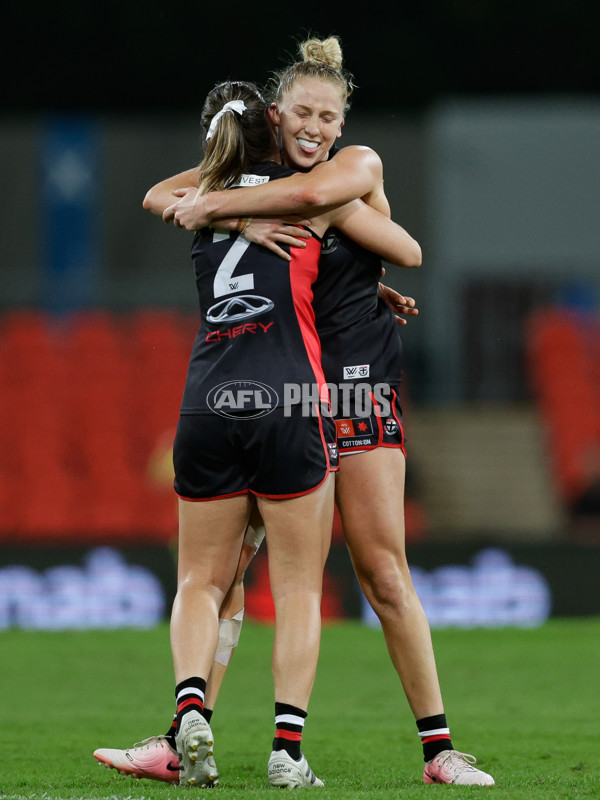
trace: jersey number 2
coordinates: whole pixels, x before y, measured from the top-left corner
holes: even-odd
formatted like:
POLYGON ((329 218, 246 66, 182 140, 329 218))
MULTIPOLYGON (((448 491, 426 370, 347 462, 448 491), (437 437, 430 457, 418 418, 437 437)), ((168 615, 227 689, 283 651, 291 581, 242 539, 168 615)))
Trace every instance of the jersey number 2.
POLYGON ((215 275, 213 285, 214 297, 216 298, 239 291, 246 291, 254 289, 254 275, 251 273, 240 275, 233 278, 232 275, 239 262, 250 244, 250 242, 242 237, 238 236, 222 261, 215 275))

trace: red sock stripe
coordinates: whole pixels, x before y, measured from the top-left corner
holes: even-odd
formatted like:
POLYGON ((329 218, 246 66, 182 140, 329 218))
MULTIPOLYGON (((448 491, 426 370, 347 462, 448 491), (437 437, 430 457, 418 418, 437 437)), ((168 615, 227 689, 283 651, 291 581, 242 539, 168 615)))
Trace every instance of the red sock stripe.
POLYGON ((450 736, 446 734, 439 735, 429 736, 421 738, 422 743, 426 743, 435 741, 444 740, 451 740, 450 736))
POLYGON ((198 698, 193 698, 187 699, 178 704, 177 709, 178 714, 185 708, 192 705, 199 706, 203 711, 204 706, 201 700, 197 697, 198 698))
POLYGON ((276 729, 276 738, 279 738, 291 741, 302 741, 302 732, 294 732, 283 729, 276 729))

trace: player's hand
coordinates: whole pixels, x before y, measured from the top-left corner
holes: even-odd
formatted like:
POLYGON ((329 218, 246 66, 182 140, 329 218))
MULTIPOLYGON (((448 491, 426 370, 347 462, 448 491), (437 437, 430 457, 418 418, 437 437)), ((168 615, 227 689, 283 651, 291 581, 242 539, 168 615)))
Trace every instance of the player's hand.
POLYGON ((186 230, 195 231, 208 225, 210 221, 203 209, 203 196, 199 194, 197 187, 190 187, 173 190, 173 195, 180 199, 164 210, 162 217, 165 223, 173 222, 175 227, 185 228, 186 230))
POLYGON ((302 227, 284 222, 280 219, 271 219, 262 218, 253 220, 246 227, 243 234, 245 238, 254 243, 262 245, 287 261, 291 261, 291 255, 281 248, 278 243, 302 248, 306 247, 306 239, 312 238, 311 232, 302 227))
MULTIPOLYGON (((403 325, 407 324, 406 316, 418 315, 418 310, 414 298, 402 295, 393 289, 380 282, 379 283, 379 296, 386 302, 393 312, 396 319, 397 324, 403 325)), ((383 269, 382 278, 385 271, 383 269)))

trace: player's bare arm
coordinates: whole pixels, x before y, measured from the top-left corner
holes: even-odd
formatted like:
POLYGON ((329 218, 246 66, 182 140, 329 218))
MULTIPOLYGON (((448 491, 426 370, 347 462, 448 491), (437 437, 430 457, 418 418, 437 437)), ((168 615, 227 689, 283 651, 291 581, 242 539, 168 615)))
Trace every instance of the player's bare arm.
POLYGON ((301 173, 256 187, 238 189, 233 193, 226 190, 197 196, 193 199, 188 195, 165 210, 163 217, 167 222, 173 220, 188 230, 196 230, 221 217, 286 215, 293 214, 312 217, 360 197, 384 213, 389 213, 389 207, 383 193, 382 165, 379 156, 370 148, 356 146, 341 149, 330 161, 319 163, 307 173, 301 173))
POLYGON ((181 190, 197 188, 199 184, 199 169, 196 167, 177 174, 161 181, 152 187, 146 194, 143 201, 143 208, 158 216, 163 216, 165 209, 172 205, 178 198, 182 196, 181 190))
POLYGON ((404 228, 360 200, 355 200, 339 208, 313 219, 311 226, 315 233, 322 235, 328 227, 336 227, 364 248, 378 255, 387 262, 396 266, 407 268, 419 267, 423 261, 420 245, 404 228))
MULTIPOLYGON (((268 248, 288 262, 292 257, 278 245, 284 244, 303 248, 311 234, 307 229, 298 227, 278 218, 261 218, 254 221, 250 218, 231 217, 218 220, 218 227, 243 232, 247 239, 268 248)), ((165 209, 179 199, 184 199, 184 205, 193 205, 198 189, 199 171, 195 168, 178 174, 158 183, 146 193, 143 203, 144 209, 168 221, 164 215, 165 209)), ((177 221, 173 220, 177 227, 185 227, 177 221)))

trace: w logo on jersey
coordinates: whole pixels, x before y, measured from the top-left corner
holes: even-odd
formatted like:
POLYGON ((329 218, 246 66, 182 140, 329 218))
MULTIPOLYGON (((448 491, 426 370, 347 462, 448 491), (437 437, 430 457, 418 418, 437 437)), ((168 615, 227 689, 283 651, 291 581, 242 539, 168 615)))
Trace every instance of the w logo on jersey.
POLYGON ((343 368, 343 380, 350 380, 358 378, 364 378, 369 377, 370 373, 370 364, 365 365, 345 366, 343 368))

